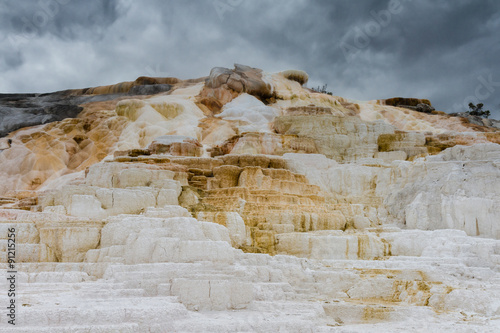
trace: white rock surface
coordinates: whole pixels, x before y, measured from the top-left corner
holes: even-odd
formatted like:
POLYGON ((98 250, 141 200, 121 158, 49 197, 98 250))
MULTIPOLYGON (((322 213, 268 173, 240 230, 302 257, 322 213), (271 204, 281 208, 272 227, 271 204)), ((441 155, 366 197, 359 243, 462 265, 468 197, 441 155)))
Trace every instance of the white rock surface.
POLYGON ((272 122, 275 117, 279 115, 279 109, 267 106, 255 97, 245 93, 239 96, 229 103, 224 106, 223 111, 216 117, 233 122, 240 133, 249 132, 254 132, 271 133, 271 129, 268 123, 272 122))
MULTIPOLYGON (((189 218, 185 210, 172 206, 162 210, 147 211, 146 215, 164 211, 165 217, 126 215, 110 218, 102 231, 101 248, 88 251, 84 263, 18 263, 18 304, 24 304, 17 313, 18 327, 25 331, 66 332, 69 325, 75 330, 134 332, 236 331, 337 332, 362 332, 368 330, 392 332, 425 330, 459 332, 495 332, 500 326, 494 318, 500 316, 500 271, 500 241, 475 238, 458 231, 406 231, 395 228, 369 229, 361 235, 338 232, 326 245, 338 243, 341 238, 364 237, 389 246, 393 254, 385 260, 364 260, 352 254, 352 258, 328 258, 328 251, 321 255, 312 251, 317 260, 280 255, 247 254, 231 248, 228 230, 222 226, 189 218)), ((11 332, 11 327, 0 326, 0 332, 11 332)), ((368 245, 372 255, 381 249, 368 245)))
POLYGON ((371 223, 396 223, 411 229, 456 229, 466 231, 468 235, 489 237, 500 239, 500 145, 489 143, 467 147, 457 146, 447 149, 441 154, 418 159, 414 162, 402 161, 393 161, 390 165, 374 163, 339 164, 321 155, 285 154, 289 166, 296 172, 305 174, 311 183, 321 186, 325 190, 332 193, 339 200, 363 205, 366 217, 370 218, 369 210, 376 211, 375 216, 371 215, 371 223))
MULTIPOLYGON (((19 130, 12 146, 0 154, 0 192, 4 195, 13 189, 12 197, 3 198, 0 211, 0 304, 3 310, 0 332, 423 332, 500 332, 500 145, 491 143, 452 147, 435 156, 426 156, 426 134, 415 130, 443 133, 447 130, 471 131, 465 124, 437 115, 424 115, 372 103, 353 104, 343 98, 311 92, 282 74, 262 74, 262 81, 271 87, 275 95, 264 102, 249 94, 185 82, 168 94, 117 101, 116 109, 94 114, 96 118, 112 114, 113 122, 85 124, 69 119, 43 133, 37 128, 19 130), (180 164, 168 165, 174 155, 120 155, 114 160, 112 151, 144 148, 161 135, 167 144, 193 137, 200 152, 222 154, 238 177, 226 187, 214 175, 224 173, 221 157, 201 159, 179 157, 180 164), (8 229, 16 228, 16 327, 6 324, 8 253, 8 229), (324 207, 329 208, 324 229, 343 229, 310 231, 324 207), (275 155, 242 159, 253 167, 242 167, 240 153, 275 155), (322 154, 285 154, 286 165, 278 156, 286 151, 318 152, 322 154), (284 177, 271 182, 270 173, 284 177), (253 207, 254 216, 245 212, 245 207, 253 207), (267 250, 274 255, 248 253, 267 250), (84 151, 77 159, 69 152, 84 151), (258 240, 269 247, 253 247, 258 240), (206 201, 209 191, 218 195, 206 201), (311 205, 309 212, 295 210, 311 205), (76 160, 79 168, 67 168, 76 160)), ((466 143, 485 141, 486 133, 464 133, 466 143)), ((251 79, 260 84, 260 71, 251 79)))

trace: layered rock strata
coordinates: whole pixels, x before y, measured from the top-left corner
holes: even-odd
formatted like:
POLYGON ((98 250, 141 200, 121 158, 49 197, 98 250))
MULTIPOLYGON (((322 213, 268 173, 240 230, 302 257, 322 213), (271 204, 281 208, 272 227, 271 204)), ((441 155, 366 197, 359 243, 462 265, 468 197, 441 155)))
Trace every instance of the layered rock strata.
MULTIPOLYGON (((16 126, 37 125, 15 129, 2 121, 5 137, 0 139, 0 269, 7 274, 9 234, 14 227, 16 236, 16 307, 18 330, 29 332, 251 332, 367 332, 435 331, 440 332, 498 332, 499 326, 500 202, 500 134, 492 122, 474 123, 430 109, 430 101, 413 99, 359 102, 306 89, 307 73, 293 70, 270 74, 241 64, 232 69, 214 68, 208 77, 191 80, 146 77, 114 85, 40 95, 0 95, 0 118, 16 117, 13 108, 23 108, 35 118, 21 117, 16 126), (47 118, 39 117, 43 108, 48 111, 47 118), (415 111, 424 104, 427 112, 415 111)), ((10 326, 0 326, 0 332, 11 332, 10 326)), ((0 304, 11 302, 4 293, 0 304)))
MULTIPOLYGON (((459 231, 420 231, 404 232, 397 228, 368 229, 362 233, 320 235, 316 233, 282 234, 286 237, 303 235, 288 248, 280 242, 283 251, 315 259, 306 259, 282 255, 248 254, 232 248, 229 229, 217 224, 194 220, 186 210, 178 206, 165 206, 161 209, 149 208, 141 215, 124 215, 107 218, 100 230, 99 244, 86 251, 84 257, 72 256, 69 262, 41 262, 43 257, 20 257, 18 263, 18 301, 22 306, 18 314, 18 324, 25 329, 42 332, 65 332, 68 325, 77 330, 141 332, 145 329, 152 331, 259 331, 274 330, 335 332, 346 327, 358 332, 367 328, 395 332, 411 325, 418 329, 465 331, 471 329, 493 332, 496 325, 488 319, 498 315, 498 267, 500 254, 498 241, 472 238, 459 231), (365 246, 349 250, 341 257, 343 240, 351 247, 356 236, 365 246), (300 247, 307 238, 310 244, 302 252, 300 247), (385 244, 385 252, 378 249, 377 242, 385 244), (386 260, 365 260, 380 255, 386 260), (273 322, 266 320, 271 314, 273 322)), ((33 213, 18 213, 12 210, 9 215, 2 214, 2 226, 16 225, 19 245, 45 241, 53 229, 44 227, 38 212, 36 225, 32 226, 26 221, 33 218, 33 213)), ((89 230, 76 236, 77 226, 54 239, 66 239, 59 248, 67 255, 87 238, 83 237, 89 230), (79 239, 79 244, 70 241, 79 239)), ((54 214, 44 213, 48 224, 56 218, 69 220, 54 214)), ((0 331, 8 332, 10 328, 0 327, 0 331)), ((51 251, 58 248, 47 244, 51 251)))

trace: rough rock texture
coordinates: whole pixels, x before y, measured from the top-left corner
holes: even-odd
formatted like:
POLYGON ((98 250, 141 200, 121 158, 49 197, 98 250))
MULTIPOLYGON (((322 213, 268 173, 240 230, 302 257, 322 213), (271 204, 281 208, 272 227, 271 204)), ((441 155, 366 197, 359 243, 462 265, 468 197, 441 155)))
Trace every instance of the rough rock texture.
POLYGON ((406 182, 399 182, 391 189, 391 193, 385 199, 390 213, 406 223, 409 228, 426 229, 436 229, 447 228, 464 230, 470 235, 480 235, 500 239, 500 225, 498 221, 500 214, 500 146, 496 144, 482 144, 471 147, 456 146, 446 150, 442 154, 429 157, 424 161, 420 161, 408 167, 401 165, 396 172, 408 173, 403 177, 409 179, 420 179, 412 183, 406 182))
MULTIPOLYGON (((100 231, 100 246, 87 251, 85 257, 72 258, 78 262, 49 262, 42 264, 38 256, 19 258, 18 269, 19 304, 26 304, 18 318, 18 325, 33 331, 63 332, 65 326, 73 325, 94 331, 217 331, 223 332, 285 330, 291 332, 313 331, 335 332, 344 327, 359 333, 367 329, 394 332, 405 330, 409 326, 440 331, 465 332, 469 330, 492 332, 499 327, 488 318, 498 316, 498 287, 499 241, 475 239, 457 231, 426 232, 417 230, 406 232, 393 228, 371 230, 362 235, 336 234, 310 235, 309 256, 322 260, 312 260, 280 255, 247 254, 231 248, 229 230, 221 225, 198 221, 190 217, 188 212, 177 206, 166 206, 162 209, 149 209, 142 215, 119 216, 107 219, 100 231), (365 260, 378 255, 386 255, 386 260, 365 260), (358 245, 344 253, 343 244, 358 245), (141 309, 140 315, 133 314, 141 309)), ((18 228, 19 252, 25 253, 40 241, 54 247, 50 241, 43 240, 43 228, 39 230, 28 222, 16 222, 34 217, 15 213, 8 215, 8 223, 18 228)), ((57 248, 69 253, 77 245, 69 240, 57 248)), ((87 238, 69 229, 67 235, 81 242, 87 238)), ((291 250, 298 251, 303 242, 295 243, 291 250)), ((8 332, 11 328, 1 327, 0 331, 8 332)), ((308 252, 296 252, 302 257, 308 252)), ((283 234, 289 238, 295 234, 283 234)))
POLYGON ((406 153, 406 156, 410 157, 427 154, 428 150, 425 146, 426 141, 424 136, 422 133, 414 132, 404 132, 396 131, 395 133, 385 134, 379 135, 377 140, 379 152, 391 152, 398 151, 406 153))
POLYGON ((174 156, 202 156, 202 145, 195 139, 183 136, 161 136, 154 139, 152 143, 149 145, 148 149, 151 154, 162 154, 167 153, 174 156))
POLYGON ((420 104, 425 104, 429 106, 431 106, 431 102, 429 100, 425 99, 409 98, 396 97, 394 98, 387 99, 383 100, 380 100, 380 102, 386 105, 395 106, 407 106, 416 107, 420 104))
POLYGON ((500 239, 498 217, 500 213, 499 191, 500 187, 500 144, 477 144, 471 147, 457 146, 448 149, 439 155, 416 159, 414 162, 394 161, 389 165, 379 162, 349 165, 338 164, 320 155, 316 155, 312 158, 306 155, 286 154, 285 158, 289 161, 289 167, 295 172, 304 173, 311 183, 321 186, 323 190, 332 193, 337 200, 360 205, 372 222, 377 224, 390 222, 417 229, 458 229, 466 231, 471 236, 482 236, 500 239))
POLYGON ((39 97, 35 94, 0 94, 0 137, 4 137, 9 133, 19 129, 25 127, 48 123, 61 120, 67 118, 75 118, 84 108, 74 104, 74 101, 70 101, 64 96, 57 98, 54 96, 47 96, 39 97))
MULTIPOLYGON (((1 95, 0 106, 4 136, 0 141, 0 268, 4 277, 11 268, 8 264, 9 229, 16 228, 16 329, 25 332, 457 332, 500 332, 500 134, 493 121, 480 123, 430 110, 430 101, 413 99, 359 102, 302 88, 309 78, 305 72, 292 70, 272 74, 237 64, 234 69, 214 68, 208 78, 189 80, 144 77, 114 85, 45 94, 1 95), (26 111, 22 117, 15 116, 14 109, 26 111), (60 114, 58 105, 71 106, 60 114), (41 115, 43 107, 53 113, 41 115)), ((11 298, 5 293, 0 299, 5 309, 11 298)), ((0 332, 12 332, 11 326, 2 322, 0 332)))
POLYGON ((500 129, 500 121, 498 120, 485 118, 468 114, 469 113, 461 112, 463 113, 458 113, 453 115, 456 116, 466 119, 469 123, 481 126, 493 127, 497 129, 500 129))
POLYGON ((207 88, 217 89, 222 87, 225 88, 230 89, 238 93, 247 93, 259 97, 260 99, 264 99, 272 97, 272 86, 263 80, 262 75, 262 70, 239 64, 235 64, 235 68, 232 70, 220 67, 216 67, 212 69, 206 84, 207 88))
POLYGON ((106 101, 115 99, 127 93, 131 95, 151 95, 169 91, 173 85, 182 81, 175 78, 157 78, 141 77, 133 82, 126 82, 110 86, 81 89, 69 90, 43 94, 0 94, 0 138, 11 132, 24 127, 32 126, 49 123, 62 120, 66 118, 75 118, 83 109, 80 105, 85 103, 106 101))
POLYGON ((234 228, 239 230, 235 239, 236 247, 253 252, 275 253, 276 235, 284 232, 345 229, 346 220, 342 212, 335 210, 334 203, 316 185, 309 185, 304 177, 286 170, 286 161, 280 158, 261 155, 229 155, 218 159, 196 158, 166 158, 151 156, 143 156, 139 159, 131 157, 117 156, 114 160, 128 163, 110 162, 95 165, 89 168, 84 184, 64 187, 61 191, 47 191, 40 198, 40 209, 47 212, 59 211, 74 216, 99 219, 120 214, 137 214, 150 207, 162 207, 166 205, 180 205, 189 209, 195 217, 222 224, 230 229, 234 228))
POLYGON ((431 104, 429 100, 425 99, 407 98, 395 97, 397 98, 392 98, 380 101, 381 104, 404 108, 420 112, 427 113, 431 113, 436 110, 431 104))
POLYGON ((435 134, 441 134, 458 135, 467 134, 476 136, 476 139, 469 143, 478 142, 482 139, 493 142, 490 138, 483 136, 486 134, 496 134, 495 137, 498 138, 498 129, 493 126, 487 125, 478 125, 470 123, 467 119, 450 115, 439 111, 434 111, 430 114, 414 111, 409 109, 384 105, 380 105, 378 101, 369 101, 367 102, 359 102, 350 104, 345 106, 358 110, 357 113, 362 120, 369 121, 383 120, 400 130, 409 131, 417 131, 435 134))
POLYGON ((12 142, 11 147, 0 153, 0 195, 5 194, 15 195, 15 191, 35 190, 40 188, 45 182, 53 180, 58 183, 64 179, 70 180, 81 175, 76 173, 97 162, 112 152, 115 145, 125 124, 125 119, 112 114, 106 109, 96 110, 96 108, 104 108, 108 107, 107 103, 98 102, 85 105, 84 111, 80 113, 79 118, 67 118, 61 121, 19 130, 9 135, 12 142))
POLYGON ((306 114, 301 114, 292 109, 291 114, 277 117, 273 124, 277 133, 287 135, 296 135, 301 138, 313 140, 317 152, 335 160, 341 162, 353 161, 364 158, 371 158, 379 149, 377 145, 377 140, 381 135, 394 133, 394 129, 386 124, 382 122, 369 123, 361 121, 358 117, 348 117, 318 113, 311 117, 306 114))
POLYGON ((303 71, 297 70, 287 70, 279 73, 287 79, 290 80, 298 82, 301 86, 307 83, 309 78, 307 73, 303 71))

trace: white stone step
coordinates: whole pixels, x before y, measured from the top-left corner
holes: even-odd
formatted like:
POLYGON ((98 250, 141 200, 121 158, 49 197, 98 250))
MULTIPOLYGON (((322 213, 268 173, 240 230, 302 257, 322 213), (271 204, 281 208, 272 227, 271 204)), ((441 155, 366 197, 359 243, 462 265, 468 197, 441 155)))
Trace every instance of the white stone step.
POLYGON ((28 307, 24 307, 18 308, 17 316, 19 319, 18 325, 22 327, 29 326, 47 327, 51 326, 76 325, 86 325, 91 322, 96 325, 117 325, 128 322, 143 323, 161 322, 172 320, 186 318, 189 314, 185 307, 181 304, 177 302, 177 298, 171 297, 156 297, 152 298, 146 297, 137 298, 120 298, 111 300, 71 298, 62 298, 52 300, 57 302, 51 304, 47 301, 42 304, 34 304, 28 307))
POLYGON ((294 294, 295 292, 291 286, 287 283, 254 283, 253 285, 254 299, 258 301, 286 300, 290 294, 294 294))
MULTIPOLYGON (((140 325, 136 323, 123 323, 121 324, 105 324, 99 325, 95 324, 79 325, 73 325, 65 327, 55 327, 57 326, 41 327, 36 326, 30 327, 19 327, 19 324, 15 329, 15 333, 90 333, 88 332, 97 333, 137 333, 144 332, 140 325)), ((12 333, 14 328, 8 327, 0 327, 0 333, 12 333)))
POLYGON ((436 315, 432 308, 423 306, 401 306, 390 304, 379 304, 375 303, 369 304, 346 302, 341 301, 339 302, 323 303, 325 314, 333 319, 341 325, 350 324, 370 324, 384 322, 406 321, 412 318, 418 320, 422 318, 434 318, 436 315))

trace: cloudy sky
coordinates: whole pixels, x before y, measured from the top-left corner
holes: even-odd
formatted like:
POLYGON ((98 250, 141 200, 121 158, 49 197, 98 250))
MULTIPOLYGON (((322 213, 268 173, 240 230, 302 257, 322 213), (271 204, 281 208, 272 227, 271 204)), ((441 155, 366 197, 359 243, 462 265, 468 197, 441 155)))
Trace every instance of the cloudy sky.
POLYGON ((241 63, 273 72, 288 69, 303 69, 310 75, 309 87, 328 84, 328 90, 339 96, 361 100, 366 100, 399 96, 429 98, 437 109, 449 112, 464 111, 469 102, 481 102, 500 120, 500 0, 367 0, 363 1, 335 0, 141 0, 58 0, 14 1, 0 0, 0 92, 44 92, 109 84, 132 80, 139 76, 173 76, 185 79, 206 76, 214 66, 232 67, 233 63, 241 63))

